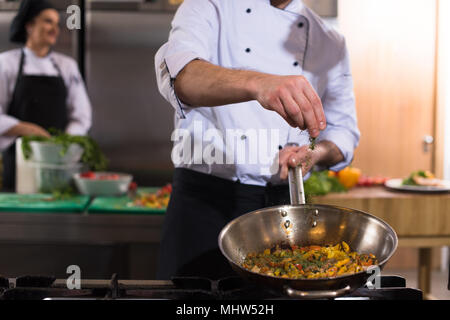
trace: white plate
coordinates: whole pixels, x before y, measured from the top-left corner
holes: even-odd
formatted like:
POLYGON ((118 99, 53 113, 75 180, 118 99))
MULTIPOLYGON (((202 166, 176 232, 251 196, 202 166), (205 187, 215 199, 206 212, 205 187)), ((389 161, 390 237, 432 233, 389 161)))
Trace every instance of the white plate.
POLYGON ((391 189, 405 191, 426 192, 450 192, 450 181, 442 181, 443 186, 436 187, 430 186, 417 186, 403 185, 403 179, 393 179, 386 181, 385 185, 386 187, 391 189))

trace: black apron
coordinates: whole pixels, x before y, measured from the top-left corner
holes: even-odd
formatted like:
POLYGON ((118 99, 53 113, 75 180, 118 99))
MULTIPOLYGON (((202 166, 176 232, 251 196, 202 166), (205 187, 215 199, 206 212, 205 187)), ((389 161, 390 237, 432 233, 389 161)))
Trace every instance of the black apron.
MULTIPOLYGON (((23 75, 23 67, 25 63, 25 55, 22 49, 18 75, 12 99, 7 114, 22 121, 36 124, 47 130, 53 128, 64 131, 69 123, 69 117, 66 104, 67 96, 67 90, 59 68, 53 60, 51 61, 58 72, 58 76, 49 76, 23 75)), ((3 191, 15 191, 16 179, 16 155, 15 151, 16 147, 14 142, 3 154, 3 191)))
POLYGON ((175 169, 172 196, 164 220, 160 248, 157 278, 161 280, 168 280, 174 277, 182 276, 193 277, 205 277, 213 280, 236 275, 222 255, 218 247, 218 236, 223 227, 229 222, 243 214, 266 207, 278 205, 290 204, 289 189, 287 185, 262 187, 242 184, 186 169, 175 169))

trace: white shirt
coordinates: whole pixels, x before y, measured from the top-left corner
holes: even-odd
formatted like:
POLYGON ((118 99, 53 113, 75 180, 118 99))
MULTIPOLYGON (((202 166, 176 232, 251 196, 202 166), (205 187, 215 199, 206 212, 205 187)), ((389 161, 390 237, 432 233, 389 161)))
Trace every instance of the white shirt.
MULTIPOLYGON (((53 61, 59 68, 68 92, 67 100, 67 104, 69 112, 69 124, 66 130, 67 133, 75 135, 85 135, 91 127, 91 105, 87 94, 86 89, 75 60, 62 54, 52 52, 45 57, 37 57, 29 48, 24 48, 25 56, 25 61, 22 74, 27 75, 58 76, 58 70, 54 67, 53 61)), ((19 120, 6 114, 12 99, 18 74, 21 54, 21 49, 15 49, 0 54, 0 151, 6 150, 17 138, 4 136, 5 133, 13 127, 18 124, 19 120)))
POLYGON ((172 22, 172 29, 167 43, 158 52, 155 61, 159 91, 176 110, 175 124, 178 132, 171 137, 175 144, 172 156, 176 167, 182 167, 247 184, 264 186, 269 182, 276 184, 281 183, 278 172, 278 148, 293 142, 302 145, 309 144, 309 134, 290 127, 277 113, 263 109, 257 101, 248 102, 218 107, 203 107, 193 108, 182 103, 177 97, 173 88, 173 81, 186 64, 197 58, 227 68, 253 70, 265 73, 281 75, 302 75, 306 77, 321 98, 328 126, 319 136, 318 141, 326 140, 331 141, 341 150, 346 160, 329 169, 337 171, 349 165, 359 141, 360 133, 357 126, 353 85, 345 39, 333 28, 328 26, 299 0, 294 0, 283 10, 273 7, 269 0, 185 0, 178 10, 172 22), (232 161, 219 163, 205 160, 204 153, 214 156, 217 152, 232 161), (227 138, 227 130, 240 130, 244 133, 237 133, 237 142, 227 138), (187 152, 181 147, 193 145, 193 141, 198 143, 187 152), (245 162, 238 160, 240 153, 245 153, 245 162), (258 161, 247 160, 259 153, 258 161), (198 141, 203 141, 200 149, 198 141), (272 130, 278 133, 271 136, 272 130), (271 158, 271 164, 266 163, 271 158), (260 155, 267 154, 267 158, 260 155), (187 139, 186 132, 190 135, 187 139))

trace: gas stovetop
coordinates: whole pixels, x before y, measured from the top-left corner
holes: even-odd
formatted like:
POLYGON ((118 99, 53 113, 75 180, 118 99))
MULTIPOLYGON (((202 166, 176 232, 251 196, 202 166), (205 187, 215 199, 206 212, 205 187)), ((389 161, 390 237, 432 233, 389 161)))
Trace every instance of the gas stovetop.
MULTIPOLYGON (((116 274, 109 280, 82 280, 80 289, 68 290, 66 280, 58 280, 52 277, 32 276, 26 276, 13 279, 0 278, 0 300, 130 300, 281 300, 285 300, 290 298, 246 283, 242 278, 234 277, 213 281, 208 279, 195 277, 175 278, 170 281, 136 280, 119 280, 116 274)), ((336 299, 361 300, 423 300, 422 292, 416 289, 406 288, 406 279, 396 276, 381 276, 381 289, 369 289, 365 287, 358 289, 349 295, 336 299)))

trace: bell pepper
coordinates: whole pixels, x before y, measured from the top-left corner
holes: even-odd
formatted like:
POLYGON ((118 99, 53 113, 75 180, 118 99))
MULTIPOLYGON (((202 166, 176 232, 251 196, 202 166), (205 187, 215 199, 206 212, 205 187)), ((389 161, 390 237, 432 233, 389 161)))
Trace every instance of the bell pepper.
POLYGON ((338 172, 337 176, 339 181, 342 185, 348 189, 350 189, 354 187, 358 184, 359 179, 361 175, 361 170, 356 168, 350 167, 348 167, 338 172))
POLYGON ((336 177, 337 175, 337 173, 333 171, 329 170, 328 173, 328 177, 336 177))

